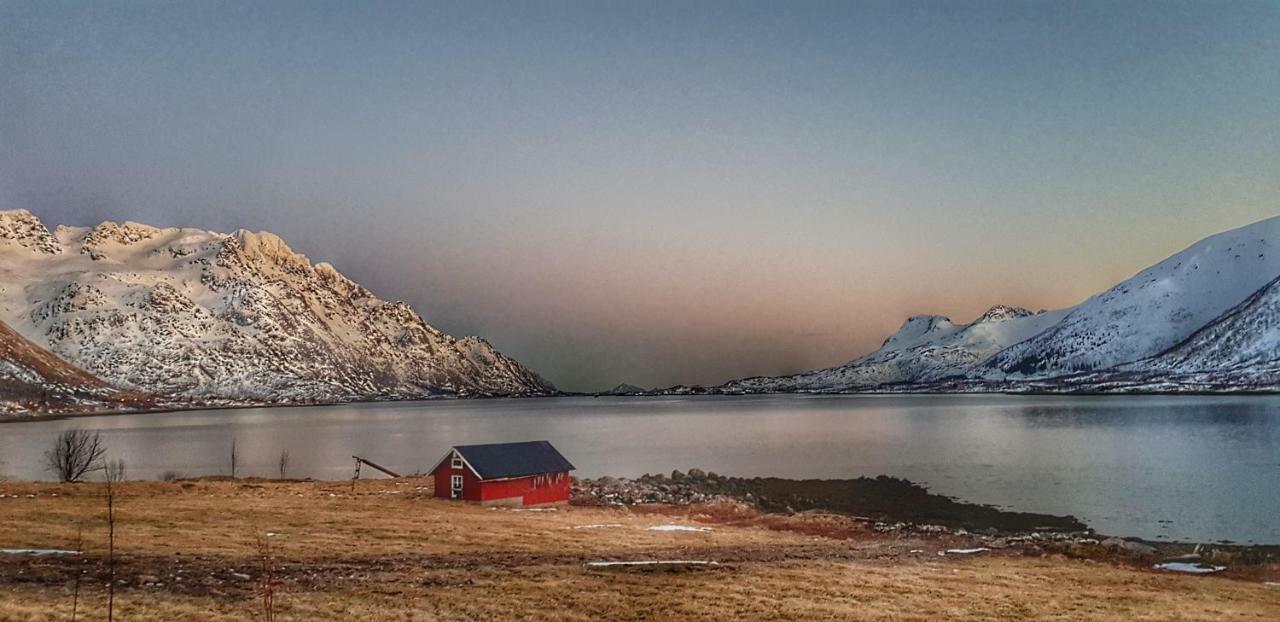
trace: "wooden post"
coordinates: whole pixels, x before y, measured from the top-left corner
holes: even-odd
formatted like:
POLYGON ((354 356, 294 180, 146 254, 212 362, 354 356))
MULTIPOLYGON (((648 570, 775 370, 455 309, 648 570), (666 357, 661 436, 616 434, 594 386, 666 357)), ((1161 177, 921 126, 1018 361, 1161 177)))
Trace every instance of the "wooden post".
POLYGON ((359 478, 361 465, 365 464, 394 478, 399 478, 403 476, 393 471, 361 457, 352 455, 352 456, 356 463, 355 478, 359 478))

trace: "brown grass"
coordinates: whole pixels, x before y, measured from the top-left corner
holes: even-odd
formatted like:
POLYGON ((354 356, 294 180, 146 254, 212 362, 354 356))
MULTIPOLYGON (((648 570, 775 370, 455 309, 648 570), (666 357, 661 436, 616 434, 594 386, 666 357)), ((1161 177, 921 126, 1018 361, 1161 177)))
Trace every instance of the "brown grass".
MULTIPOLYGON (((566 507, 550 513, 497 510, 431 499, 424 480, 403 479, 346 483, 292 483, 208 481, 116 484, 118 574, 124 582, 116 592, 116 614, 120 620, 262 620, 259 540, 268 533, 274 565, 274 607, 279 620, 456 620, 483 619, 576 620, 627 619, 668 620, 936 620, 940 619, 1053 620, 1280 620, 1280 589, 1252 580, 1169 575, 1120 565, 1007 550, 970 558, 938 557, 937 549, 965 544, 961 539, 903 539, 866 531, 861 524, 831 515, 763 516, 743 507, 621 509, 566 507), (720 566, 665 569, 589 569, 588 560, 710 559, 720 566), (670 522, 711 525, 710 532, 654 532, 645 527, 670 522), (592 524, 618 524, 622 527, 573 529, 592 524)), ((105 618, 105 530, 101 486, 4 483, 0 493, 0 548, 72 548, 81 522, 90 573, 81 585, 79 620, 105 618)), ((0 556, 0 620, 67 620, 71 615, 73 578, 81 560, 0 556)))

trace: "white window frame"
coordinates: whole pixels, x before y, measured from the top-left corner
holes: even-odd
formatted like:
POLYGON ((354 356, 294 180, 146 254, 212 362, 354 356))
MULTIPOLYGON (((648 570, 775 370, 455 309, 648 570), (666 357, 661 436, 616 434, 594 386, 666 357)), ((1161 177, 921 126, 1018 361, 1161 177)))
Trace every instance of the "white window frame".
POLYGON ((451 462, 451 468, 457 470, 464 469, 464 462, 462 456, 456 450, 453 454, 451 462))
POLYGON ((458 499, 456 498, 461 498, 464 484, 464 479, 462 475, 451 475, 451 498, 458 499))

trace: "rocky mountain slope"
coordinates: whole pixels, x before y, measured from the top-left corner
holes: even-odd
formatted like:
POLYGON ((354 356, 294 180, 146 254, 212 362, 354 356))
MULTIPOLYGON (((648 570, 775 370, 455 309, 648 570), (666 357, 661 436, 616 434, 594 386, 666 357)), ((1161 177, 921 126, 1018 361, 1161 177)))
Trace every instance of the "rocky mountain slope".
POLYGON ((549 394, 553 385, 476 337, 456 339, 435 329, 403 302, 384 302, 325 263, 312 263, 272 233, 241 231, 234 234, 109 222, 90 228, 60 227, 51 232, 29 212, 0 212, 0 319, 40 346, 118 387, 208 401, 275 403, 415 398, 438 394, 471 396, 549 394))
POLYGON ((101 380, 47 352, 23 337, 0 321, 0 416, 40 412, 69 412, 92 411, 123 407, 129 396, 120 393, 101 380))
POLYGON ((869 390, 1053 390, 1055 384, 1075 390, 1196 390, 1279 389, 1280 301, 1280 216, 1211 236, 1072 308, 1035 314, 998 306, 970 325, 957 325, 941 316, 913 316, 876 351, 838 367, 790 376, 736 380, 714 388, 715 392, 831 392, 869 390))

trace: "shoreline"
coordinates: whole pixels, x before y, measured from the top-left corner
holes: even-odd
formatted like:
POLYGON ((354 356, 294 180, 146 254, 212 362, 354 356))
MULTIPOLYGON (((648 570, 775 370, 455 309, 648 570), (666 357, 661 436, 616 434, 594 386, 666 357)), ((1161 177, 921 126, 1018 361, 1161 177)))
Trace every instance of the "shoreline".
POLYGON ((800 391, 778 392, 723 392, 619 394, 567 392, 537 395, 483 396, 448 396, 305 403, 267 403, 220 405, 202 405, 187 407, 166 406, 152 409, 45 413, 14 415, 0 413, 0 425, 41 421, 53 421, 95 417, 160 414, 207 411, 228 411, 252 409, 278 409, 398 403, 431 402, 457 400, 474 400, 582 398, 724 397, 793 396, 828 397, 887 396, 998 396, 1027 397, 1173 397, 1177 396, 1198 397, 1280 397, 1280 389, 1248 391, 1164 391, 1160 392, 1004 391, 890 391, 876 390, 841 392, 814 392, 800 391))
POLYGON ((768 514, 795 515, 808 512, 833 513, 852 518, 886 532, 928 533, 954 533, 992 539, 1029 538, 1069 545, 1098 546, 1129 557, 1185 557, 1204 550, 1206 562, 1215 556, 1219 562, 1232 557, 1254 561, 1280 560, 1280 543, 1240 543, 1228 541, 1157 540, 1120 534, 1101 534, 1076 517, 1008 510, 933 493, 912 481, 884 475, 849 479, 791 479, 768 477, 738 478, 690 469, 688 474, 673 472, 674 477, 647 475, 635 479, 607 477, 575 480, 575 502, 625 506, 650 504, 686 505, 719 500, 747 503, 768 514))
POLYGON ((252 409, 280 409, 389 403, 430 402, 453 400, 528 399, 539 399, 571 396, 564 394, 548 394, 544 395, 482 396, 453 396, 419 397, 399 399, 379 399, 333 402, 283 403, 226 404, 210 404, 187 407, 165 406, 152 409, 57 413, 44 414, 0 415, 0 424, 40 421, 52 421, 93 417, 160 414, 207 411, 228 411, 252 409))

